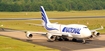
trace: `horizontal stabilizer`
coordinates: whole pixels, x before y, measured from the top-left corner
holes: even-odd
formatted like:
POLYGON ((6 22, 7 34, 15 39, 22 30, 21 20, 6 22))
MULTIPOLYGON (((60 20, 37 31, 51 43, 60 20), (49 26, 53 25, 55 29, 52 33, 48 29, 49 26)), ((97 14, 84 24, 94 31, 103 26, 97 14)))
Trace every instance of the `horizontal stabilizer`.
POLYGON ((25 23, 27 24, 37 26, 44 26, 42 24, 38 24, 30 23, 25 23))

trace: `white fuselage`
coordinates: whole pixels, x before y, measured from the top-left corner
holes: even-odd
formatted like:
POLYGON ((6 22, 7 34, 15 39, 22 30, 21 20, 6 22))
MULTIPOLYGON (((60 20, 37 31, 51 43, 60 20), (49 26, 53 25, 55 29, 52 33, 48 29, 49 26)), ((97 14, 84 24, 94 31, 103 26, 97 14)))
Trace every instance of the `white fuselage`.
MULTIPOLYGON (((56 29, 56 32, 59 32, 59 34, 66 35, 69 37, 76 38, 87 38, 91 36, 91 31, 86 27, 88 26, 77 24, 73 24, 65 25, 57 24, 49 23, 51 24, 47 24, 46 26, 53 29, 56 29)), ((47 30, 52 31, 52 30, 47 29, 47 30)))

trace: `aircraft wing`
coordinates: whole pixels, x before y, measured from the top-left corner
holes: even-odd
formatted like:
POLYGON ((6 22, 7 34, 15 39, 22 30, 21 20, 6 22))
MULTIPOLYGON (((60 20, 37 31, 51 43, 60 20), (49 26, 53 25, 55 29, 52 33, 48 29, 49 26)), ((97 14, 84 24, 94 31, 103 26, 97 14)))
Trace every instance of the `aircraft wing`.
POLYGON ((45 32, 41 32, 29 31, 25 31, 25 33, 30 34, 38 34, 45 35, 47 33, 45 32))
MULTIPOLYGON (((43 25, 42 24, 38 24, 30 23, 25 23, 27 24, 37 26, 42 26, 43 28, 43 25)), ((57 24, 59 22, 56 22, 53 24, 57 24)))
POLYGON ((102 25, 100 28, 95 29, 91 30, 92 32, 95 31, 104 29, 102 25))
POLYGON ((60 36, 64 35, 70 37, 71 37, 73 36, 67 33, 63 33, 56 30, 51 30, 53 31, 44 32, 40 32, 28 31, 25 32, 27 37, 28 38, 32 38, 33 36, 33 34, 38 34, 43 35, 49 37, 49 35, 52 36, 53 35, 60 36))
POLYGON ((101 30, 104 29, 102 25, 101 27, 96 29, 90 30, 93 36, 92 37, 96 36, 94 37, 96 37, 100 35, 99 31, 98 33, 97 30, 101 30))
POLYGON ((49 33, 54 35, 58 35, 63 34, 55 30, 51 30, 53 31, 44 32, 40 32, 30 31, 25 31, 26 34, 38 34, 45 35, 49 33))

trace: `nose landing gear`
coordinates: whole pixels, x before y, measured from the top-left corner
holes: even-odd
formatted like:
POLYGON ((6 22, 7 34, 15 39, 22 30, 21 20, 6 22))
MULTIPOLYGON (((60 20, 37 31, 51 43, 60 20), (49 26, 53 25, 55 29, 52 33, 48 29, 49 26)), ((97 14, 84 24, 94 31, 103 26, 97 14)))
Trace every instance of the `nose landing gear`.
POLYGON ((84 38, 82 43, 85 44, 86 42, 86 40, 84 38))

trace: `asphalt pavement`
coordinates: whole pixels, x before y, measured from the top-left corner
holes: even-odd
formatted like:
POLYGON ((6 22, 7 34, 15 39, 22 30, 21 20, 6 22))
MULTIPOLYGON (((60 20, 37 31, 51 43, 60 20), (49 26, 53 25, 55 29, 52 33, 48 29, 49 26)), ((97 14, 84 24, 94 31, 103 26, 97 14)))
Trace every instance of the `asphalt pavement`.
POLYGON ((14 39, 23 41, 31 43, 40 45, 52 48, 58 49, 62 51, 94 51, 92 50, 97 51, 105 51, 105 35, 99 35, 101 36, 94 39, 90 40, 86 40, 89 42, 85 44, 80 43, 83 41, 79 40, 78 42, 68 41, 62 41, 48 42, 46 37, 38 34, 34 34, 34 37, 30 39, 27 38, 25 33, 23 31, 13 30, 5 29, 5 31, 0 30, 2 31, 0 31, 0 35, 10 37, 14 39))

